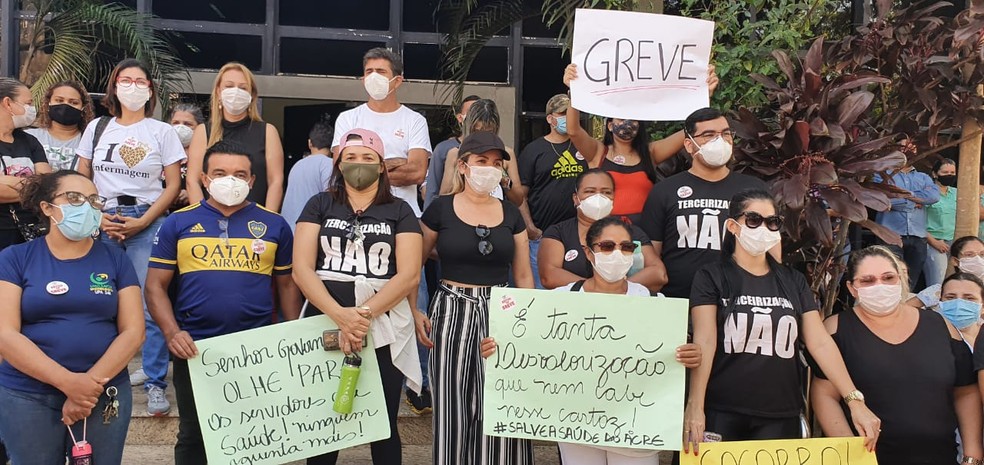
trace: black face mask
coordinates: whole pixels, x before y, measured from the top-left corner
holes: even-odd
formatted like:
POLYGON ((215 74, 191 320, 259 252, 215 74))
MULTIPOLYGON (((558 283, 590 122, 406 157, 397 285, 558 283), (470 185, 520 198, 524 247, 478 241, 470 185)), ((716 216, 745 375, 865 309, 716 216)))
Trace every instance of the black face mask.
POLYGON ((944 175, 942 176, 938 176, 937 179, 940 184, 944 186, 951 187, 957 187, 957 175, 944 175))
POLYGON ((623 120, 623 122, 616 124, 613 123, 611 130, 614 135, 620 139, 628 142, 634 140, 639 130, 639 122, 632 120, 623 120))
POLYGON ((60 124, 68 126, 77 126, 82 120, 83 115, 82 110, 78 109, 67 104, 59 104, 49 106, 49 116, 51 120, 60 124))

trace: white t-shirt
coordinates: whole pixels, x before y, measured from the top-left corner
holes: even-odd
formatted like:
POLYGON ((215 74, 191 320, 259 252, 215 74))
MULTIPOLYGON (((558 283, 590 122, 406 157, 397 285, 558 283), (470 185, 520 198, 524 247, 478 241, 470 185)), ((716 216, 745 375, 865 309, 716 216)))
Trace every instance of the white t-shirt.
MULTIPOLYGON (((628 281, 628 285, 627 290, 625 295, 632 296, 644 296, 648 297, 652 295, 649 290, 644 286, 636 282, 628 281)), ((557 291, 566 291, 570 292, 575 283, 570 283, 570 284, 554 289, 557 291)), ((578 292, 585 292, 583 286, 578 292)))
POLYGON ((31 128, 24 131, 37 138, 44 148, 45 154, 52 171, 62 170, 71 168, 75 159, 76 151, 81 139, 81 132, 71 139, 67 140, 56 139, 46 128, 31 128))
MULTIPOLYGON (((335 122, 333 148, 341 145, 341 136, 353 129, 367 129, 376 132, 381 138, 385 152, 384 159, 399 158, 408 158, 409 151, 415 149, 427 150, 428 154, 432 151, 429 136, 427 121, 422 115, 401 104, 398 110, 388 113, 379 113, 370 109, 366 103, 341 113, 335 122)), ((392 194, 408 202, 418 218, 422 214, 417 202, 417 186, 392 186, 392 194)))
POLYGON ((86 127, 76 152, 78 156, 92 161, 93 180, 99 193, 107 198, 106 209, 118 206, 117 197, 126 195, 135 197, 138 205, 152 205, 164 191, 161 180, 164 167, 186 160, 185 152, 175 130, 171 125, 149 118, 127 126, 121 126, 114 117, 108 124, 100 138, 94 154, 92 152, 92 141, 98 120, 94 120, 86 127))

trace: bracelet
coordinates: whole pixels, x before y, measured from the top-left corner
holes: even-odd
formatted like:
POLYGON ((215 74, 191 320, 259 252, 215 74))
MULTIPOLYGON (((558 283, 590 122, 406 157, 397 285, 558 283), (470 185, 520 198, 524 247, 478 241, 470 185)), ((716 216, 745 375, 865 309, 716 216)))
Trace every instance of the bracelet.
POLYGON ((965 456, 962 461, 961 463, 963 464, 974 465, 981 465, 984 461, 981 461, 983 460, 968 456, 965 456))

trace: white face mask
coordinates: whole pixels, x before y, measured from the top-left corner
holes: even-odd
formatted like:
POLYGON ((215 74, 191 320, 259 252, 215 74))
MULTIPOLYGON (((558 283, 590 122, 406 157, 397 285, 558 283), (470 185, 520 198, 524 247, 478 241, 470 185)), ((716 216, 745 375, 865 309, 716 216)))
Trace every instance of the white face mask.
POLYGON ((594 262, 593 266, 594 270, 601 278, 607 282, 612 283, 618 282, 626 278, 628 272, 632 266, 633 262, 633 256, 624 254, 617 248, 610 253, 592 252, 594 256, 594 262))
POLYGON ((984 277, 984 257, 976 256, 968 258, 959 258, 959 267, 960 271, 970 273, 979 277, 984 277))
POLYGON ((149 100, 151 96, 150 88, 144 89, 139 88, 136 84, 132 84, 131 86, 127 87, 118 86, 116 90, 117 98, 123 107, 124 107, 131 111, 138 111, 144 108, 145 105, 149 100))
POLYGON ((35 120, 37 116, 37 110, 33 105, 21 104, 17 103, 24 109, 24 113, 20 115, 12 115, 13 124, 15 128, 24 128, 30 126, 35 120))
POLYGON ((224 109, 234 116, 240 115, 246 111, 252 101, 252 97, 250 93, 237 87, 230 88, 227 88, 221 91, 221 101, 224 109))
POLYGON ((211 182, 208 187, 208 191, 212 198, 221 204, 230 207, 237 206, 243 203, 248 195, 250 190, 249 183, 245 180, 230 175, 214 179, 209 178, 211 182))
POLYGON ((472 189, 481 194, 491 194, 500 183, 502 178, 502 169, 494 166, 476 166, 468 165, 469 169, 469 173, 467 180, 472 189))
POLYGON ((387 79, 379 73, 374 72, 364 77, 364 86, 369 96, 373 100, 383 100, 390 94, 389 84, 395 77, 392 79, 387 79))
POLYGON ((737 235, 737 241, 746 252, 753 256, 761 256, 771 249, 781 241, 781 237, 780 232, 769 230, 764 223, 757 228, 750 228, 746 225, 738 223, 741 228, 740 235, 737 235))
POLYGON ((875 315, 886 315, 895 311, 898 307, 902 298, 902 284, 893 284, 895 285, 883 284, 878 284, 857 289, 858 295, 857 299, 863 310, 875 315))
POLYGON ((698 153, 700 153, 706 165, 712 168, 717 168, 725 165, 731 159, 732 153, 732 145, 726 141, 720 135, 714 139, 706 143, 702 146, 696 143, 696 141, 692 138, 689 139, 699 148, 698 153))
POLYGON ((603 194, 598 193, 580 201, 578 207, 585 216, 596 221, 609 216, 613 208, 613 200, 603 194))
POLYGON ((171 126, 175 129, 175 130, 183 147, 188 147, 190 144, 193 137, 194 131, 193 129, 183 124, 175 124, 171 126))

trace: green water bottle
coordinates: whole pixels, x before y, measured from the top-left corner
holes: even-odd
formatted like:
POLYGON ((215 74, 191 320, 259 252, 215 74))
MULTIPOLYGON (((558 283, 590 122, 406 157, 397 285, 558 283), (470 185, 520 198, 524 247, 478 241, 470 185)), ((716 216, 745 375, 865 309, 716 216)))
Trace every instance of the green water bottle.
POLYGON ((333 407, 333 410, 341 414, 348 414, 352 412, 354 398, 355 398, 357 384, 361 369, 361 359, 358 354, 354 353, 345 357, 341 371, 341 376, 333 407))

